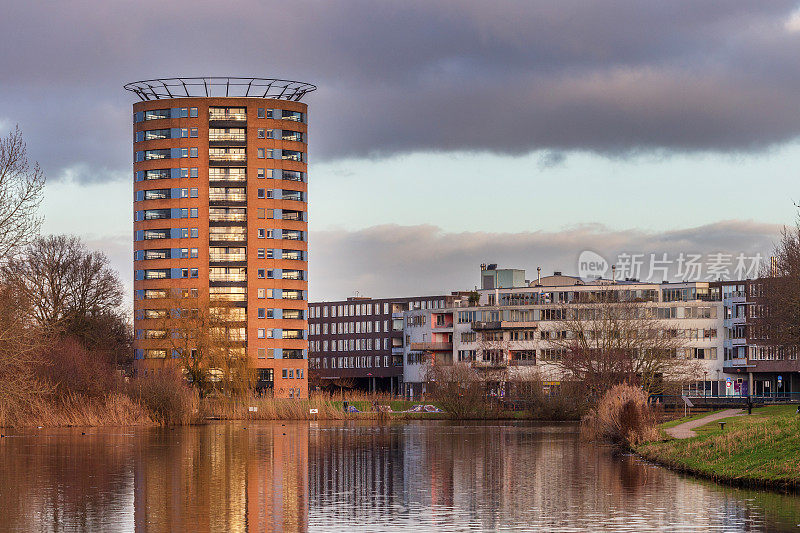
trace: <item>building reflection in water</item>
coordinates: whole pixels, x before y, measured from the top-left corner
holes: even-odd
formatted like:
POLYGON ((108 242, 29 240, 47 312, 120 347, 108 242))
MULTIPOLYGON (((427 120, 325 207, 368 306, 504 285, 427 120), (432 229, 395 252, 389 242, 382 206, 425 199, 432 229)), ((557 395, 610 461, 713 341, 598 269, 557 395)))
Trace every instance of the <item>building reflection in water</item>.
POLYGON ((184 531, 296 531, 497 530, 523 526, 528 530, 652 530, 679 529, 771 531, 794 528, 800 521, 800 501, 798 497, 727 489, 682 477, 629 457, 613 457, 609 450, 582 444, 573 426, 488 423, 411 422, 381 426, 351 422, 272 423, 235 422, 188 428, 124 430, 94 429, 81 436, 81 430, 33 430, 0 439, 0 531, 130 531, 153 532, 184 531))

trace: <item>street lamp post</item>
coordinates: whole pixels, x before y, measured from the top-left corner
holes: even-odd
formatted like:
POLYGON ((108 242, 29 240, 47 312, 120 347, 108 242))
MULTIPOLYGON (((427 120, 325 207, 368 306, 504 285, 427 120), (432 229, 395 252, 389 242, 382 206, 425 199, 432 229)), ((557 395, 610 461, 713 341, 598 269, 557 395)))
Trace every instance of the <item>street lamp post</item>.
POLYGON ((704 371, 704 397, 707 397, 707 378, 708 372, 706 371, 704 371))

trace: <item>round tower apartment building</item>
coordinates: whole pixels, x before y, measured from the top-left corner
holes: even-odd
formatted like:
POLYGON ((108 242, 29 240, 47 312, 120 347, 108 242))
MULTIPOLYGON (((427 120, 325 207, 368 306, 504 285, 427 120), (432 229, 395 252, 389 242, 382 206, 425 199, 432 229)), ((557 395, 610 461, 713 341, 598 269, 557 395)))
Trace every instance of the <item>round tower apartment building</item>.
MULTIPOLYGON (((276 79, 207 77, 148 80, 125 85, 141 99, 133 105, 134 289, 135 369, 146 373, 213 351, 212 343, 225 343, 223 352, 242 355, 250 368, 254 368, 256 389, 285 398, 304 398, 308 395, 307 376, 307 107, 300 98, 317 87, 309 84, 276 79)), ((223 374, 220 369, 209 368, 212 377, 223 374)))

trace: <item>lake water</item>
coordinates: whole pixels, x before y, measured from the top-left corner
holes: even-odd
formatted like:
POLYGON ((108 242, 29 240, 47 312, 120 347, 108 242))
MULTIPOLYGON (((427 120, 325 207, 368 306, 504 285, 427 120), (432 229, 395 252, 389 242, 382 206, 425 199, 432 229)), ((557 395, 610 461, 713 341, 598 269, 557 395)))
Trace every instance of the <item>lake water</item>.
POLYGON ((800 497, 732 489, 674 474, 629 456, 615 457, 608 450, 580 442, 575 424, 463 423, 433 421, 378 425, 349 422, 234 422, 174 429, 5 430, 12 434, 0 439, 0 531, 140 531, 144 532, 227 531, 704 531, 800 531, 800 497))

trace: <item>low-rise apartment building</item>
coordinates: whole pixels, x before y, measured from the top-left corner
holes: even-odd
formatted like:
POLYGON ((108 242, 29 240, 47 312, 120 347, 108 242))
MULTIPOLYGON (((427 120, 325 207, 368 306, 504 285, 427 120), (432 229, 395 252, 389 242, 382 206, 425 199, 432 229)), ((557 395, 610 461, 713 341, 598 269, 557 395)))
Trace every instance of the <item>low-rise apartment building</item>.
POLYGON ((454 295, 424 296, 376 299, 364 297, 353 297, 338 301, 314 302, 309 304, 309 373, 313 387, 352 385, 362 390, 394 392, 400 390, 403 377, 404 338, 403 334, 405 313, 416 310, 444 309, 453 305, 454 295))
MULTIPOLYGON (((429 364, 469 363, 473 367, 511 380, 535 371, 546 382, 557 382, 563 377, 558 362, 563 354, 564 323, 570 308, 591 308, 593 302, 612 294, 621 301, 639 302, 658 323, 677 337, 675 356, 695 360, 696 378, 686 386, 694 394, 734 394, 734 388, 728 386, 726 377, 724 327, 727 312, 722 300, 722 285, 708 282, 650 283, 631 280, 603 280, 587 281, 558 273, 526 283, 521 287, 493 285, 482 270, 482 287, 477 305, 461 300, 452 308, 408 311, 405 316, 404 394, 414 396, 425 391, 429 364)), ((495 275, 491 280, 520 278, 516 276, 495 275)))

